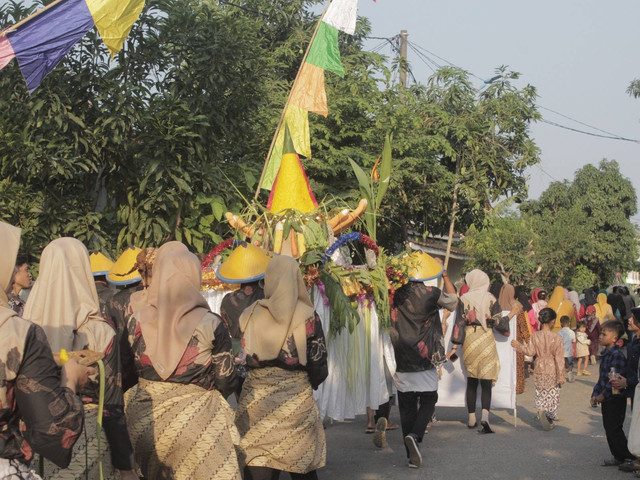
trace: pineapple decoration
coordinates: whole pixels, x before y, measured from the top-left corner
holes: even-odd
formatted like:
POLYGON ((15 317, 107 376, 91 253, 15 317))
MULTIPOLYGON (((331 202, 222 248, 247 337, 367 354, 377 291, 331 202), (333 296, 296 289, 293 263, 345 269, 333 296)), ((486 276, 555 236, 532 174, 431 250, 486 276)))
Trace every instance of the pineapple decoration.
POLYGON ((267 209, 270 213, 266 218, 262 217, 253 225, 249 225, 237 215, 227 212, 226 217, 232 227, 238 230, 251 239, 251 243, 255 244, 279 254, 285 254, 299 259, 308 249, 327 248, 330 234, 336 235, 341 231, 351 226, 365 212, 368 200, 362 199, 355 210, 344 209, 332 218, 325 220, 318 211, 318 203, 310 187, 308 179, 299 157, 295 150, 288 127, 286 124, 282 161, 268 200, 267 209))

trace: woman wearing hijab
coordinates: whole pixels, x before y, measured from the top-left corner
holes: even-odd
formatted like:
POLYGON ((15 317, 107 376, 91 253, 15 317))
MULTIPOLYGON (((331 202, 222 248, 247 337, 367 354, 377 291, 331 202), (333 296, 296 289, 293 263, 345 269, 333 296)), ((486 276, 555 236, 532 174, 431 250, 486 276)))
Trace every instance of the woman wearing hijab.
POLYGON ((466 398, 469 415, 468 428, 475 428, 477 424, 475 416, 477 388, 479 382, 482 389, 481 401, 482 407, 481 433, 494 433, 489 424, 489 413, 491 402, 491 393, 492 387, 498 377, 500 365, 493 330, 506 336, 509 336, 509 319, 520 312, 523 308, 517 302, 507 316, 503 316, 503 309, 493 295, 488 291, 490 284, 487 274, 477 269, 466 274, 465 279, 470 290, 460 298, 463 305, 463 316, 466 322, 465 339, 463 345, 463 358, 467 374, 467 385, 466 398))
MULTIPOLYGON (((571 328, 575 328, 577 321, 576 323, 575 309, 573 304, 569 299, 569 292, 563 286, 556 286, 548 302, 547 307, 553 309, 556 313, 557 318, 561 318, 565 316, 569 317, 571 328)), ((561 326, 559 321, 556 321, 551 332, 556 333, 560 330, 561 326)))
POLYGON ((275 257, 267 266, 264 282, 265 298, 256 302, 244 311, 239 321, 249 371, 243 385, 236 414, 236 423, 241 436, 239 450, 246 480, 264 480, 277 479, 280 471, 290 472, 292 479, 317 479, 316 470, 325 465, 326 447, 323 426, 312 393, 327 377, 327 350, 320 320, 315 312, 306 290, 297 262, 292 258, 284 255, 275 257))
POLYGON ((568 295, 569 300, 573 304, 574 308, 574 313, 576 321, 576 325, 572 325, 571 328, 574 329, 577 327, 577 321, 581 321, 585 314, 584 307, 580 301, 580 296, 576 290, 570 290, 568 295))
POLYGON ((223 480, 240 480, 240 473, 234 446, 239 439, 233 421, 233 411, 224 398, 234 391, 237 384, 228 328, 222 318, 211 312, 201 292, 201 269, 199 260, 180 242, 170 242, 159 248, 153 270, 153 280, 148 290, 146 304, 130 317, 127 329, 140 382, 127 393, 127 414, 137 464, 145 478, 152 479, 169 478, 177 480, 212 478, 223 480))
POLYGON ((50 348, 42 328, 19 317, 8 305, 7 293, 14 270, 14 264, 19 245, 20 229, 0 221, 0 243, 5 251, 0 256, 0 374, 3 380, 0 386, 0 478, 20 478, 28 480, 41 479, 30 465, 34 453, 38 453, 62 468, 69 466, 73 446, 79 438, 83 427, 83 411, 82 402, 75 394, 77 389, 85 385, 93 369, 78 365, 74 360, 67 361, 59 374, 50 348))
POLYGON ((587 321, 587 333, 588 337, 591 341, 590 348, 590 358, 592 366, 596 364, 596 357, 599 356, 600 350, 599 338, 600 330, 600 325, 606 321, 616 319, 611 306, 607 301, 607 297, 606 290, 601 290, 596 297, 596 302, 593 314, 595 318, 587 321), (591 322, 592 327, 588 326, 591 322), (596 334, 596 325, 597 327, 597 337, 596 334))
MULTIPOLYGON (((523 311, 517 315, 516 328, 516 340, 523 344, 529 343, 532 333, 531 326, 529 322, 529 313, 532 309, 527 295, 524 291, 524 287, 516 287, 516 300, 523 306, 523 311)), ((524 353, 516 352, 516 371, 517 375, 516 382, 516 394, 522 394, 525 390, 525 366, 530 363, 532 357, 527 356, 526 360, 524 353)), ((513 303, 509 305, 510 310, 513 303)))
POLYGON ((45 477, 53 479, 84 479, 87 475, 92 479, 98 475, 101 459, 105 478, 117 478, 119 469, 121 478, 135 478, 133 452, 127 431, 122 390, 118 345, 115 330, 100 313, 97 293, 90 266, 89 253, 81 242, 73 238, 59 238, 49 243, 42 252, 38 277, 29 296, 25 309, 25 318, 42 327, 52 350, 57 353, 62 349, 69 351, 90 350, 104 355, 103 361, 105 369, 105 392, 102 424, 106 439, 99 440, 95 426, 98 421, 99 382, 97 378, 89 383, 81 392, 85 408, 85 432, 88 440, 79 448, 74 449, 71 465, 68 470, 61 470, 48 463, 45 464, 45 477), (104 450, 100 455, 99 442, 104 450))
POLYGON ((541 310, 547 306, 547 292, 543 290, 539 289, 533 289, 531 296, 531 305, 532 309, 529 313, 529 321, 533 332, 538 331, 540 327, 538 319, 538 314, 541 310))

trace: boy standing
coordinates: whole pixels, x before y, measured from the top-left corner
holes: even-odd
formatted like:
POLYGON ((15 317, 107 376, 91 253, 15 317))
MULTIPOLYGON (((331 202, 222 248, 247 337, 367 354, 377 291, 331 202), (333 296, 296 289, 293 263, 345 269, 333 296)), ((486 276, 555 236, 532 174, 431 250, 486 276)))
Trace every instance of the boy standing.
POLYGON ((568 382, 573 382, 575 379, 575 375, 573 371, 573 346, 576 340, 575 332, 569 328, 570 323, 570 319, 567 315, 560 318, 561 328, 558 332, 562 339, 564 355, 565 370, 567 373, 567 378, 568 382))
POLYGON ((603 423, 609 448, 613 457, 603 460, 601 466, 618 466, 628 460, 632 460, 634 456, 628 451, 627 440, 623 428, 626 410, 626 397, 623 392, 612 387, 609 377, 611 373, 619 374, 625 372, 626 364, 625 356, 616 342, 624 333, 624 327, 619 320, 608 320, 601 325, 600 338, 600 345, 604 347, 601 359, 598 381, 594 387, 591 399, 591 406, 595 407, 600 403, 602 413, 603 423))

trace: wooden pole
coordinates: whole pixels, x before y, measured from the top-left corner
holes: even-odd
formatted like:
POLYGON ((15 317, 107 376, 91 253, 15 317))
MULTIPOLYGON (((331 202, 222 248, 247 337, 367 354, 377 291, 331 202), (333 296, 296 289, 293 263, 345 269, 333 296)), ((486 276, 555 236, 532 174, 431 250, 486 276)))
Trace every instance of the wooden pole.
POLYGON ((51 8, 65 0, 56 0, 51 3, 43 8, 37 11, 10 27, 0 32, 0 37, 6 36, 9 32, 10 33, 29 21, 50 9, 51 8))
POLYGON ((254 200, 257 200, 270 158, 279 132, 284 120, 285 115, 295 86, 299 78, 303 66, 309 53, 310 48, 317 34, 319 28, 328 8, 333 0, 329 0, 318 21, 310 41, 308 45, 290 91, 273 137, 265 161, 259 182, 258 183, 256 192, 254 196, 254 200))
POLYGON ((407 70, 406 66, 407 58, 407 52, 408 34, 407 30, 401 30, 400 36, 401 40, 400 49, 400 56, 402 60, 400 65, 399 76, 400 83, 402 87, 407 88, 407 70))

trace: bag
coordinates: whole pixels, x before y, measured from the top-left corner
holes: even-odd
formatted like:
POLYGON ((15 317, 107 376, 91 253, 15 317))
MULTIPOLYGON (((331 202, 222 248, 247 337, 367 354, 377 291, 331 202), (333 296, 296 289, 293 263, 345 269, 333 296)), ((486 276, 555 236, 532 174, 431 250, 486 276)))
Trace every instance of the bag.
MULTIPOLYGON (((631 453, 637 456, 640 455, 640 405, 635 405, 632 416, 629 433, 628 444, 628 448, 631 453)), ((640 399, 640 383, 636 387, 634 394, 634 398, 640 399)))

